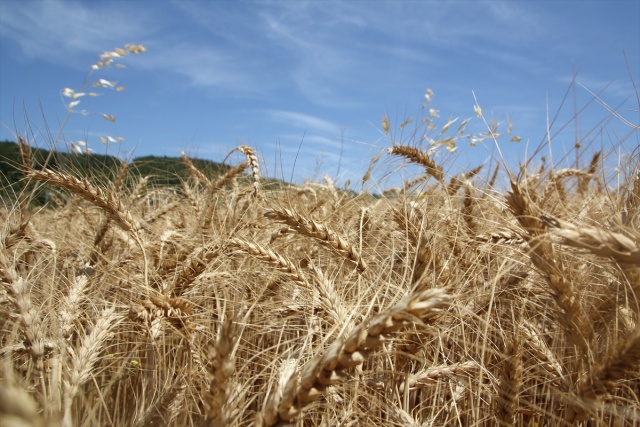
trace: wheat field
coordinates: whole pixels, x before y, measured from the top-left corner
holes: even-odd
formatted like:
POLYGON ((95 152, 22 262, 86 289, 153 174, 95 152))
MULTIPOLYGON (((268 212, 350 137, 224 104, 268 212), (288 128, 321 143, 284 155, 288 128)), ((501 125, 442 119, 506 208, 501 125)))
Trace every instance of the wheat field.
POLYGON ((180 188, 151 187, 147 178, 133 175, 125 162, 111 182, 33 164, 29 145, 21 138, 23 191, 0 209, 0 325, 0 423, 4 426, 497 426, 640 426, 640 163, 621 164, 615 186, 601 151, 588 157, 584 168, 558 168, 543 163, 510 170, 503 165, 487 170, 477 167, 453 176, 417 144, 393 143, 383 155, 387 163, 421 172, 406 177, 400 188, 377 195, 340 190, 332 182, 265 186, 255 151, 249 146, 236 147, 245 160, 218 177, 205 174, 182 153, 191 174, 180 188), (51 197, 46 207, 32 207, 31 195, 46 187, 51 197))

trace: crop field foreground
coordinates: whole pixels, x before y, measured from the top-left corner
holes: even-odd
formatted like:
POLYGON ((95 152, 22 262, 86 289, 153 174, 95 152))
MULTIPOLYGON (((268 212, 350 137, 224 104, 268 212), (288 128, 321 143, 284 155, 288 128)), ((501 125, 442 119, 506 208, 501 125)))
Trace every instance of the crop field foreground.
POLYGON ((0 319, 2 324, 0 411, 5 426, 200 426, 365 426, 551 425, 618 426, 640 425, 640 176, 637 164, 627 165, 627 179, 614 189, 605 181, 599 152, 582 169, 501 171, 509 179, 506 190, 496 190, 493 170, 484 178, 475 170, 450 179, 428 155, 415 147, 394 145, 387 156, 423 166, 427 174, 418 185, 378 196, 341 191, 331 183, 262 187, 257 156, 248 145, 236 148, 247 160, 219 175, 207 175, 182 155, 192 175, 179 187, 148 187, 146 178, 132 178, 125 162, 113 179, 107 181, 32 165, 29 146, 21 139, 23 192, 0 210, 0 319), (30 194, 44 187, 50 192, 46 207, 32 208, 30 194))

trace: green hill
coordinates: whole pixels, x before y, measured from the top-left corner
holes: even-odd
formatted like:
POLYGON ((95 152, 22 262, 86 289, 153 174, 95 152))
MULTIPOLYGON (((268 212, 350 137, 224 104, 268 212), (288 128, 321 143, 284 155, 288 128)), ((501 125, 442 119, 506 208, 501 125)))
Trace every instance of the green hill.
MULTIPOLYGON (((121 161, 113 156, 97 154, 84 154, 66 153, 31 147, 31 166, 36 168, 45 166, 51 169, 64 171, 77 176, 84 176, 94 180, 112 180, 116 175, 121 165, 121 161)), ((189 177, 189 170, 180 157, 167 157, 145 156, 134 159, 129 165, 128 172, 130 177, 146 176, 150 178, 149 184, 153 186, 178 186, 189 177)), ((17 143, 10 141, 0 141, 0 198, 12 198, 20 188, 20 183, 23 177, 21 153, 17 143)), ((225 172, 230 167, 216 162, 200 159, 191 159, 192 163, 207 176, 213 177, 225 172)))

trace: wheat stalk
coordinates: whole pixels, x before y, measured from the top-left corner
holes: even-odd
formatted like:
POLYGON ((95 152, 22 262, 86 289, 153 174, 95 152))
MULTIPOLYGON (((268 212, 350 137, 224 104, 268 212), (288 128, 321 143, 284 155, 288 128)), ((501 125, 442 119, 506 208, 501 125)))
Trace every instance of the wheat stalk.
POLYGON ((138 234, 140 225, 125 208, 122 202, 112 194, 106 195, 103 190, 91 184, 86 178, 80 179, 72 176, 57 172, 47 169, 41 171, 37 170, 31 170, 27 172, 27 176, 58 186, 65 188, 89 202, 93 204, 106 212, 115 223, 119 225, 122 230, 129 232, 137 243, 143 253, 144 273, 144 280, 146 286, 148 283, 148 262, 144 246, 138 234))
POLYGON ((263 247, 257 244, 248 242, 238 238, 231 238, 226 242, 229 247, 236 248, 263 261, 275 266, 279 270, 281 271, 299 285, 310 290, 311 287, 306 277, 298 267, 297 267, 291 262, 272 250, 263 247))
POLYGON ((347 258, 354 263, 360 272, 364 272, 367 268, 367 264, 355 247, 344 238, 327 226, 312 220, 311 221, 288 209, 285 208, 281 209, 272 209, 265 212, 264 217, 284 223, 297 233, 313 238, 319 242, 347 258))
POLYGON ((258 159, 253 148, 245 145, 240 146, 236 149, 246 155, 246 157, 250 167, 253 180, 253 197, 257 197, 259 190, 259 166, 258 159))
POLYGON ((590 342, 593 332, 581 307, 579 297, 569 278, 568 272, 563 263, 556 255, 550 241, 543 233, 544 225, 538 218, 531 205, 531 198, 525 194, 517 183, 512 180, 511 189, 507 196, 507 205, 520 224, 528 232, 524 236, 529 246, 529 254, 533 263, 543 274, 552 291, 553 296, 559 308, 556 317, 562 325, 572 343, 581 349, 581 355, 586 358, 590 357, 590 342))
POLYGON ((279 401, 270 401, 257 418, 257 425, 266 427, 288 423, 300 414, 303 408, 320 397, 328 387, 344 380, 342 371, 362 364, 371 352, 389 340, 391 334, 408 324, 428 319, 440 313, 449 305, 450 297, 444 289, 431 289, 407 297, 393 307, 374 316, 368 321, 356 326, 345 339, 338 338, 327 348, 324 354, 316 356, 301 369, 294 373, 285 385, 282 397, 279 401))

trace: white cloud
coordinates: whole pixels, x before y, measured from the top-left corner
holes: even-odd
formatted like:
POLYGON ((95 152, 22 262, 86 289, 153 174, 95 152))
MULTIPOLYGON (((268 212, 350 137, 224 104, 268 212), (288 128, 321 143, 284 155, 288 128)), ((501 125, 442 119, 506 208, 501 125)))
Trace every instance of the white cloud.
POLYGON ((276 110, 267 110, 266 112, 269 117, 273 120, 290 125, 306 129, 311 132, 320 132, 333 135, 340 135, 341 127, 337 124, 318 117, 302 113, 292 111, 276 110))
POLYGON ((10 40, 18 45, 23 55, 29 59, 42 59, 59 64, 71 62, 74 56, 80 53, 93 53, 97 56, 104 50, 112 49, 129 42, 135 42, 153 30, 149 22, 142 16, 134 12, 124 2, 112 3, 92 3, 89 8, 88 3, 52 0, 25 2, 4 1, 0 18, 1 38, 10 40))

